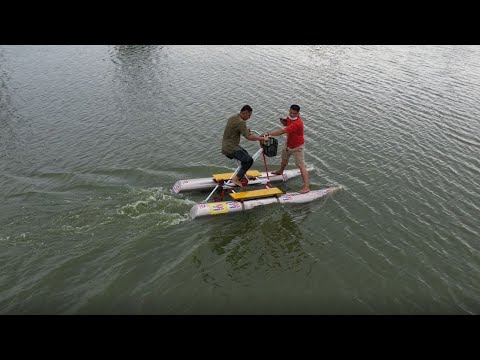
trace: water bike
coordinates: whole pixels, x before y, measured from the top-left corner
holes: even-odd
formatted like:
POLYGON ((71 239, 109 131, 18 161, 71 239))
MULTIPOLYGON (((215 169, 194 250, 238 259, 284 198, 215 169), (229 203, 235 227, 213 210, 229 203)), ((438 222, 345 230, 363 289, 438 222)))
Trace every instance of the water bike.
MULTIPOLYGON (((275 203, 283 204, 296 203, 306 203, 326 196, 342 188, 340 187, 331 187, 318 190, 312 190, 306 193, 290 192, 285 193, 277 187, 273 187, 272 183, 283 182, 301 175, 299 169, 284 170, 283 174, 277 175, 268 171, 266 160, 266 156, 270 157, 277 156, 278 140, 273 137, 269 136, 267 141, 260 141, 260 148, 252 157, 254 161, 262 154, 266 171, 249 170, 241 180, 242 184, 250 186, 261 185, 262 188, 254 190, 236 191, 239 187, 230 181, 241 168, 240 164, 233 173, 212 174, 211 177, 178 180, 174 185, 172 191, 176 193, 189 191, 213 189, 206 199, 201 203, 195 204, 189 212, 192 219, 199 217, 245 211, 263 205, 275 203), (213 198, 213 202, 208 202, 213 195, 221 187, 221 193, 213 198), (234 200, 224 201, 226 195, 234 200)), ((308 172, 314 167, 307 167, 308 172)), ((251 130, 259 135, 257 131, 251 130)))

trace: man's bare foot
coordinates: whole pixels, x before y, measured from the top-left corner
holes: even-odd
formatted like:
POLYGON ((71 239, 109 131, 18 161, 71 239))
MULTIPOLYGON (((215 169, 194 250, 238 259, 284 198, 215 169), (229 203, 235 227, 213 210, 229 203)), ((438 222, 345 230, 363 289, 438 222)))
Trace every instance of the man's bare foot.
POLYGON ((303 189, 299 190, 300 195, 301 194, 307 193, 311 190, 308 188, 301 188, 303 189))
POLYGON ((231 183, 232 182, 236 185, 242 188, 243 188, 243 184, 242 183, 238 178, 233 178, 235 179, 231 179, 231 183))
POLYGON ((271 174, 280 175, 282 175, 283 172, 278 171, 280 170, 274 170, 276 171, 272 171, 271 174))

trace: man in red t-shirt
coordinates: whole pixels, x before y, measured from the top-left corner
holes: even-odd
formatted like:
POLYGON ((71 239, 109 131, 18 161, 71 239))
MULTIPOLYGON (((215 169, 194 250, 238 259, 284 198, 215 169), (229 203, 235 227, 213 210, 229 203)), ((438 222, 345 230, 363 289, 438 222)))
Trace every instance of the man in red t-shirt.
POLYGON ((298 193, 306 193, 310 191, 309 186, 308 172, 305 165, 304 158, 304 125, 300 115, 300 107, 294 104, 290 107, 288 116, 284 119, 280 119, 281 123, 285 126, 284 128, 265 133, 266 136, 277 136, 287 133, 287 140, 281 154, 282 162, 279 170, 273 171, 272 174, 281 175, 288 164, 291 155, 294 159, 296 164, 300 170, 304 182, 304 186, 298 193))

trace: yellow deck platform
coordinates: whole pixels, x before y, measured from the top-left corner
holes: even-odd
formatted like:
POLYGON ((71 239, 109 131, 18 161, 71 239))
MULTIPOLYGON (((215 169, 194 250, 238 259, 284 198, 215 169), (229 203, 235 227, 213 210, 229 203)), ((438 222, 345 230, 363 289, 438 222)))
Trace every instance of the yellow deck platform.
POLYGON ((255 190, 250 191, 246 191, 228 194, 234 199, 237 200, 244 200, 258 198, 269 197, 274 196, 278 194, 283 194, 283 193, 280 189, 276 188, 269 188, 265 189, 255 190))
MULTIPOLYGON (((226 180, 230 179, 233 174, 233 172, 230 173, 216 174, 211 175, 214 177, 215 181, 226 180)), ((261 173, 257 170, 248 170, 246 174, 248 178, 253 178, 261 176, 261 173)))

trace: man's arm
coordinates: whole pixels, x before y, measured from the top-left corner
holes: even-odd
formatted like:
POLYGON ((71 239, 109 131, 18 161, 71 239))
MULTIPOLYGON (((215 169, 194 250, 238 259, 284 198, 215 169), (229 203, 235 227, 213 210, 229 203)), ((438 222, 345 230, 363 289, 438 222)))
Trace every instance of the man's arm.
POLYGON ((270 132, 266 132, 265 135, 268 136, 278 136, 283 134, 287 132, 285 127, 281 129, 275 130, 270 132))
POLYGON ((266 136, 260 137, 253 134, 249 134, 251 135, 246 136, 246 139, 253 141, 266 141, 269 139, 266 136))

